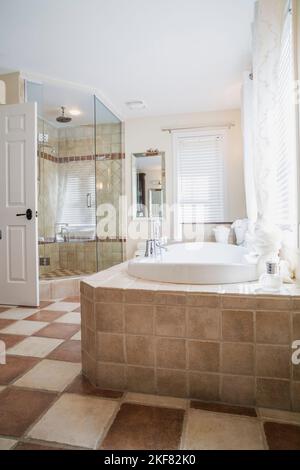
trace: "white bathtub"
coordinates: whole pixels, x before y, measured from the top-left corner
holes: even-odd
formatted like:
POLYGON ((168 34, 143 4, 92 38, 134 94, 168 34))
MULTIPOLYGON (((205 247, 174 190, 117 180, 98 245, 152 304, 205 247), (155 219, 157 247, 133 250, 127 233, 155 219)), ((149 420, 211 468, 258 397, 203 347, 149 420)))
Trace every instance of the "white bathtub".
POLYGON ((257 280, 257 265, 248 262, 245 256, 248 252, 245 248, 232 245, 213 243, 187 243, 183 244, 175 244, 167 247, 167 251, 157 258, 138 258, 129 262, 128 271, 130 275, 147 280, 172 283, 185 284, 226 284, 253 281, 257 280))

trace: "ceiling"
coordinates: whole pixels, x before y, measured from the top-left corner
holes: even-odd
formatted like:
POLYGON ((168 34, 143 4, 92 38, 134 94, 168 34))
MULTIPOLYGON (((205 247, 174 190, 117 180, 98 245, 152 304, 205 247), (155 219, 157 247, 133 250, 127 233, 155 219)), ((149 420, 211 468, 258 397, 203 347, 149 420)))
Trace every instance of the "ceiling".
POLYGON ((233 109, 240 106, 240 86, 242 73, 251 66, 251 26, 254 10, 254 0, 62 0, 0 0, 0 68, 7 70, 20 70, 32 74, 42 75, 87 86, 96 89, 105 102, 124 119, 166 114, 233 109), (130 110, 125 103, 132 100, 144 100, 147 107, 141 110, 130 110))

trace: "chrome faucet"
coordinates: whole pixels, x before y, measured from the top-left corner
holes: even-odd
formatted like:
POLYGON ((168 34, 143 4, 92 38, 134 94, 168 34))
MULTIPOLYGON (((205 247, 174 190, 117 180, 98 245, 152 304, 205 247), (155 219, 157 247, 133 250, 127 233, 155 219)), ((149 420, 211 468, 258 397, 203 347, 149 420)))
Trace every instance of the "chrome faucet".
POLYGON ((158 239, 150 239, 146 241, 146 246, 145 257, 149 258, 154 258, 162 254, 162 250, 167 251, 169 250, 162 244, 162 242, 158 239))

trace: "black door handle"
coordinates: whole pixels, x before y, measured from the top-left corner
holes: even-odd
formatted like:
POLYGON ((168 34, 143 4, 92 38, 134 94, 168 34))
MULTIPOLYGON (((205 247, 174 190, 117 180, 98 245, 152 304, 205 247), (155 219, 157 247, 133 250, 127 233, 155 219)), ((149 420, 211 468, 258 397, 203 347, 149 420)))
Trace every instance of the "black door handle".
POLYGON ((26 216, 27 220, 32 220, 33 216, 32 210, 31 209, 27 209, 26 213, 22 214, 16 214, 17 217, 26 216))

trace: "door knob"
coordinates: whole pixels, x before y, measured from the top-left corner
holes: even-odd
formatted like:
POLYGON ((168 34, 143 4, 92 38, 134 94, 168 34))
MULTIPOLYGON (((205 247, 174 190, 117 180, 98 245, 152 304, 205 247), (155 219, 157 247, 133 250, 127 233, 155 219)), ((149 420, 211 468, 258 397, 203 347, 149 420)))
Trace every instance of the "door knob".
POLYGON ((19 217, 23 216, 27 218, 27 220, 32 220, 33 216, 32 210, 31 209, 27 209, 26 212, 27 213, 21 214, 16 214, 17 217, 19 217))

